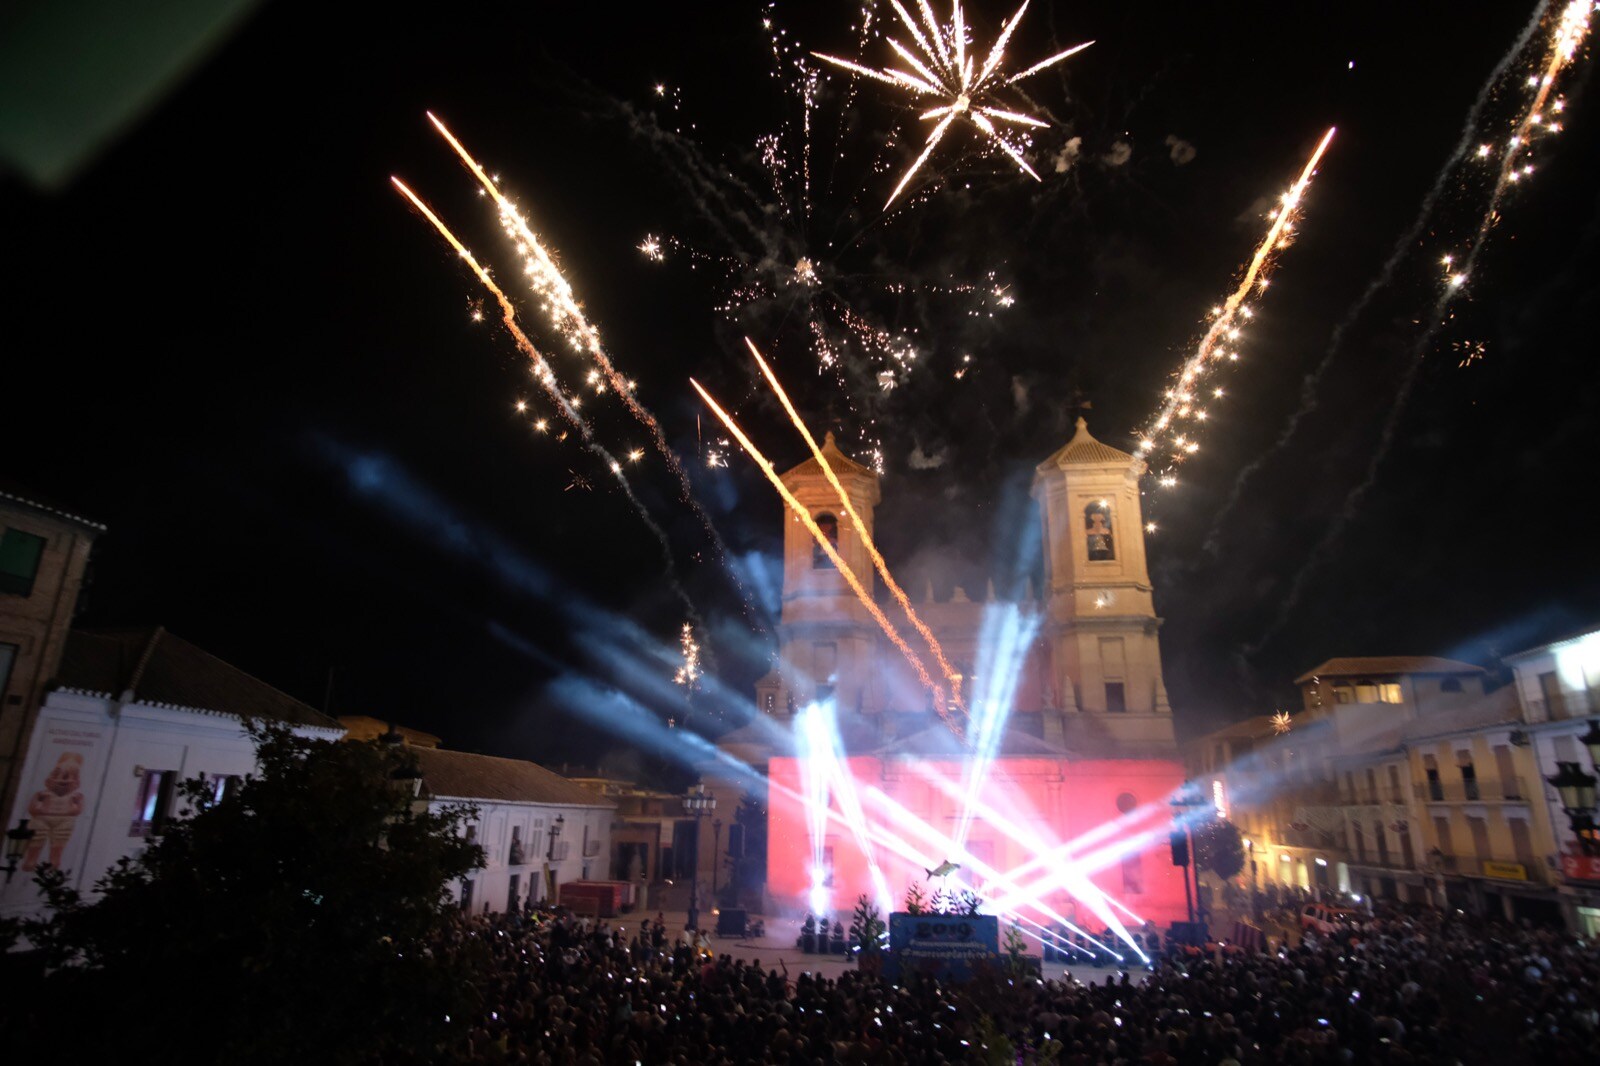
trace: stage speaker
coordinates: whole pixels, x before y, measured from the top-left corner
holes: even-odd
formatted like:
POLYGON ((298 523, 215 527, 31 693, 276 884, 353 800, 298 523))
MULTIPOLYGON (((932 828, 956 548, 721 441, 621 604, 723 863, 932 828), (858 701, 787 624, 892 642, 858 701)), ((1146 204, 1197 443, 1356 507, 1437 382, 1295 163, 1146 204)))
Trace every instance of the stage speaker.
POLYGON ((1171 833, 1170 841, 1172 864, 1181 867, 1187 867, 1189 863, 1189 852, 1186 834, 1180 831, 1171 833))

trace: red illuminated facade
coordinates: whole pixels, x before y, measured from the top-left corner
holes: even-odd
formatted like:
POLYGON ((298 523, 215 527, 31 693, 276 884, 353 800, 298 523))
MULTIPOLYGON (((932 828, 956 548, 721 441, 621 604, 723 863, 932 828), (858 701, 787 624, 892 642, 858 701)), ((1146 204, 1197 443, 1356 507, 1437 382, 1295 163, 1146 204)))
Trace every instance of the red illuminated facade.
MULTIPOLYGON (((936 635, 969 696, 995 690, 1001 672, 1015 697, 966 835, 968 855, 995 875, 964 871, 965 881, 987 894, 1002 896, 1051 873, 1063 881, 1064 859, 1131 912, 1162 924, 1184 916, 1183 881, 1170 862, 1168 800, 1183 780, 1162 673, 1140 506, 1141 460, 1093 438, 1081 418, 1074 438, 1037 468, 1033 491, 1042 525, 1044 586, 997 599, 992 586, 976 598, 959 588, 945 601, 924 590, 914 608, 936 635), (1027 619, 1025 644, 1007 645, 1006 618, 1027 619)), ((861 894, 873 895, 867 857, 847 823, 836 789, 830 791, 831 818, 820 840, 806 812, 806 783, 791 740, 795 715, 816 701, 833 706, 851 780, 865 818, 882 836, 871 850, 895 899, 947 856, 940 842, 958 832, 972 752, 941 720, 929 694, 798 520, 787 520, 779 664, 756 685, 760 720, 722 739, 721 747, 769 776, 768 895, 777 908, 807 909, 817 866, 834 910, 847 910, 861 894)), ((866 588, 877 587, 870 555, 814 458, 785 473, 783 482, 835 541, 839 554, 866 588)), ((877 475, 840 452, 830 434, 822 450, 870 533, 880 490, 877 475)), ((1041 896, 1056 913, 1098 930, 1101 923, 1073 891, 1058 885, 1041 896)), ((937 678, 933 658, 887 595, 878 599, 937 678)), ((708 773, 707 782, 734 801, 742 788, 708 773)))

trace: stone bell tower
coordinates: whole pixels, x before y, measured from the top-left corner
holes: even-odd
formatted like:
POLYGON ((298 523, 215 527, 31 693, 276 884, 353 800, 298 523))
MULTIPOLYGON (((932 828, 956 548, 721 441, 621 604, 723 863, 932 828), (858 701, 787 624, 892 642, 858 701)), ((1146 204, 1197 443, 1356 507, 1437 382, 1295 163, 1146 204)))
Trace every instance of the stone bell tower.
MULTIPOLYGON (((778 668, 757 683, 757 705, 764 712, 784 717, 813 699, 834 698, 843 717, 857 711, 876 715, 882 704, 874 663, 878 630, 870 615, 801 520, 786 509, 778 668)), ((783 474, 781 479, 835 546, 844 563, 870 595, 875 591, 875 573, 869 554, 814 456, 783 474)), ((826 436, 821 450, 869 532, 873 530, 874 512, 881 495, 877 473, 842 453, 830 431, 826 436)))
POLYGON ((1032 492, 1040 507, 1045 555, 1046 619, 1055 701, 1064 716, 1064 743, 1085 755, 1171 757, 1175 748, 1171 712, 1163 680, 1152 588, 1146 560, 1140 490, 1143 460, 1094 439, 1080 416, 1073 439, 1037 467, 1032 492))

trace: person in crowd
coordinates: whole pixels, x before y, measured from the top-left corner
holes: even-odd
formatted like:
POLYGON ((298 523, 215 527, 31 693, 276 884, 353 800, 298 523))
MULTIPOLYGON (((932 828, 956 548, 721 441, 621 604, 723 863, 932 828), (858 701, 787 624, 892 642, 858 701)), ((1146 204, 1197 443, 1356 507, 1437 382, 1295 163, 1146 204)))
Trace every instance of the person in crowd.
POLYGON ((1310 934, 1272 952, 1175 954, 1159 958, 1143 981, 1125 973, 1087 984, 1067 977, 1015 980, 996 972, 959 985, 914 975, 895 983, 853 970, 836 979, 784 972, 723 955, 707 959, 681 936, 666 940, 662 916, 631 933, 540 906, 524 921, 497 915, 462 916, 435 950, 479 938, 492 959, 476 988, 482 1004, 464 1045, 439 1061, 533 1064, 784 1064, 927 1064, 997 1061, 1004 1040, 1018 1061, 1052 1060, 1067 1066, 1233 1066, 1535 1062, 1552 1066, 1592 1061, 1600 1026, 1600 947, 1572 935, 1489 922, 1452 912, 1377 906, 1372 921, 1327 937, 1310 934))

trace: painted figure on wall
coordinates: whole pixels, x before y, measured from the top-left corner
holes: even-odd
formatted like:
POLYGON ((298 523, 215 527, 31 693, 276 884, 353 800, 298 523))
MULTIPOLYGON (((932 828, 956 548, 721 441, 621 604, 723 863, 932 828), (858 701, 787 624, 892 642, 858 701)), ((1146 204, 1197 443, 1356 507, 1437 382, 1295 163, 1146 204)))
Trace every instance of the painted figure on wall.
POLYGON ((27 810, 36 827, 36 834, 30 842, 22 864, 23 871, 34 871, 42 854, 48 846, 48 862, 51 866, 60 867, 64 853, 73 833, 78 818, 83 812, 85 804, 81 786, 81 775, 84 759, 82 754, 75 752, 63 752, 47 776, 42 788, 29 799, 27 810))

